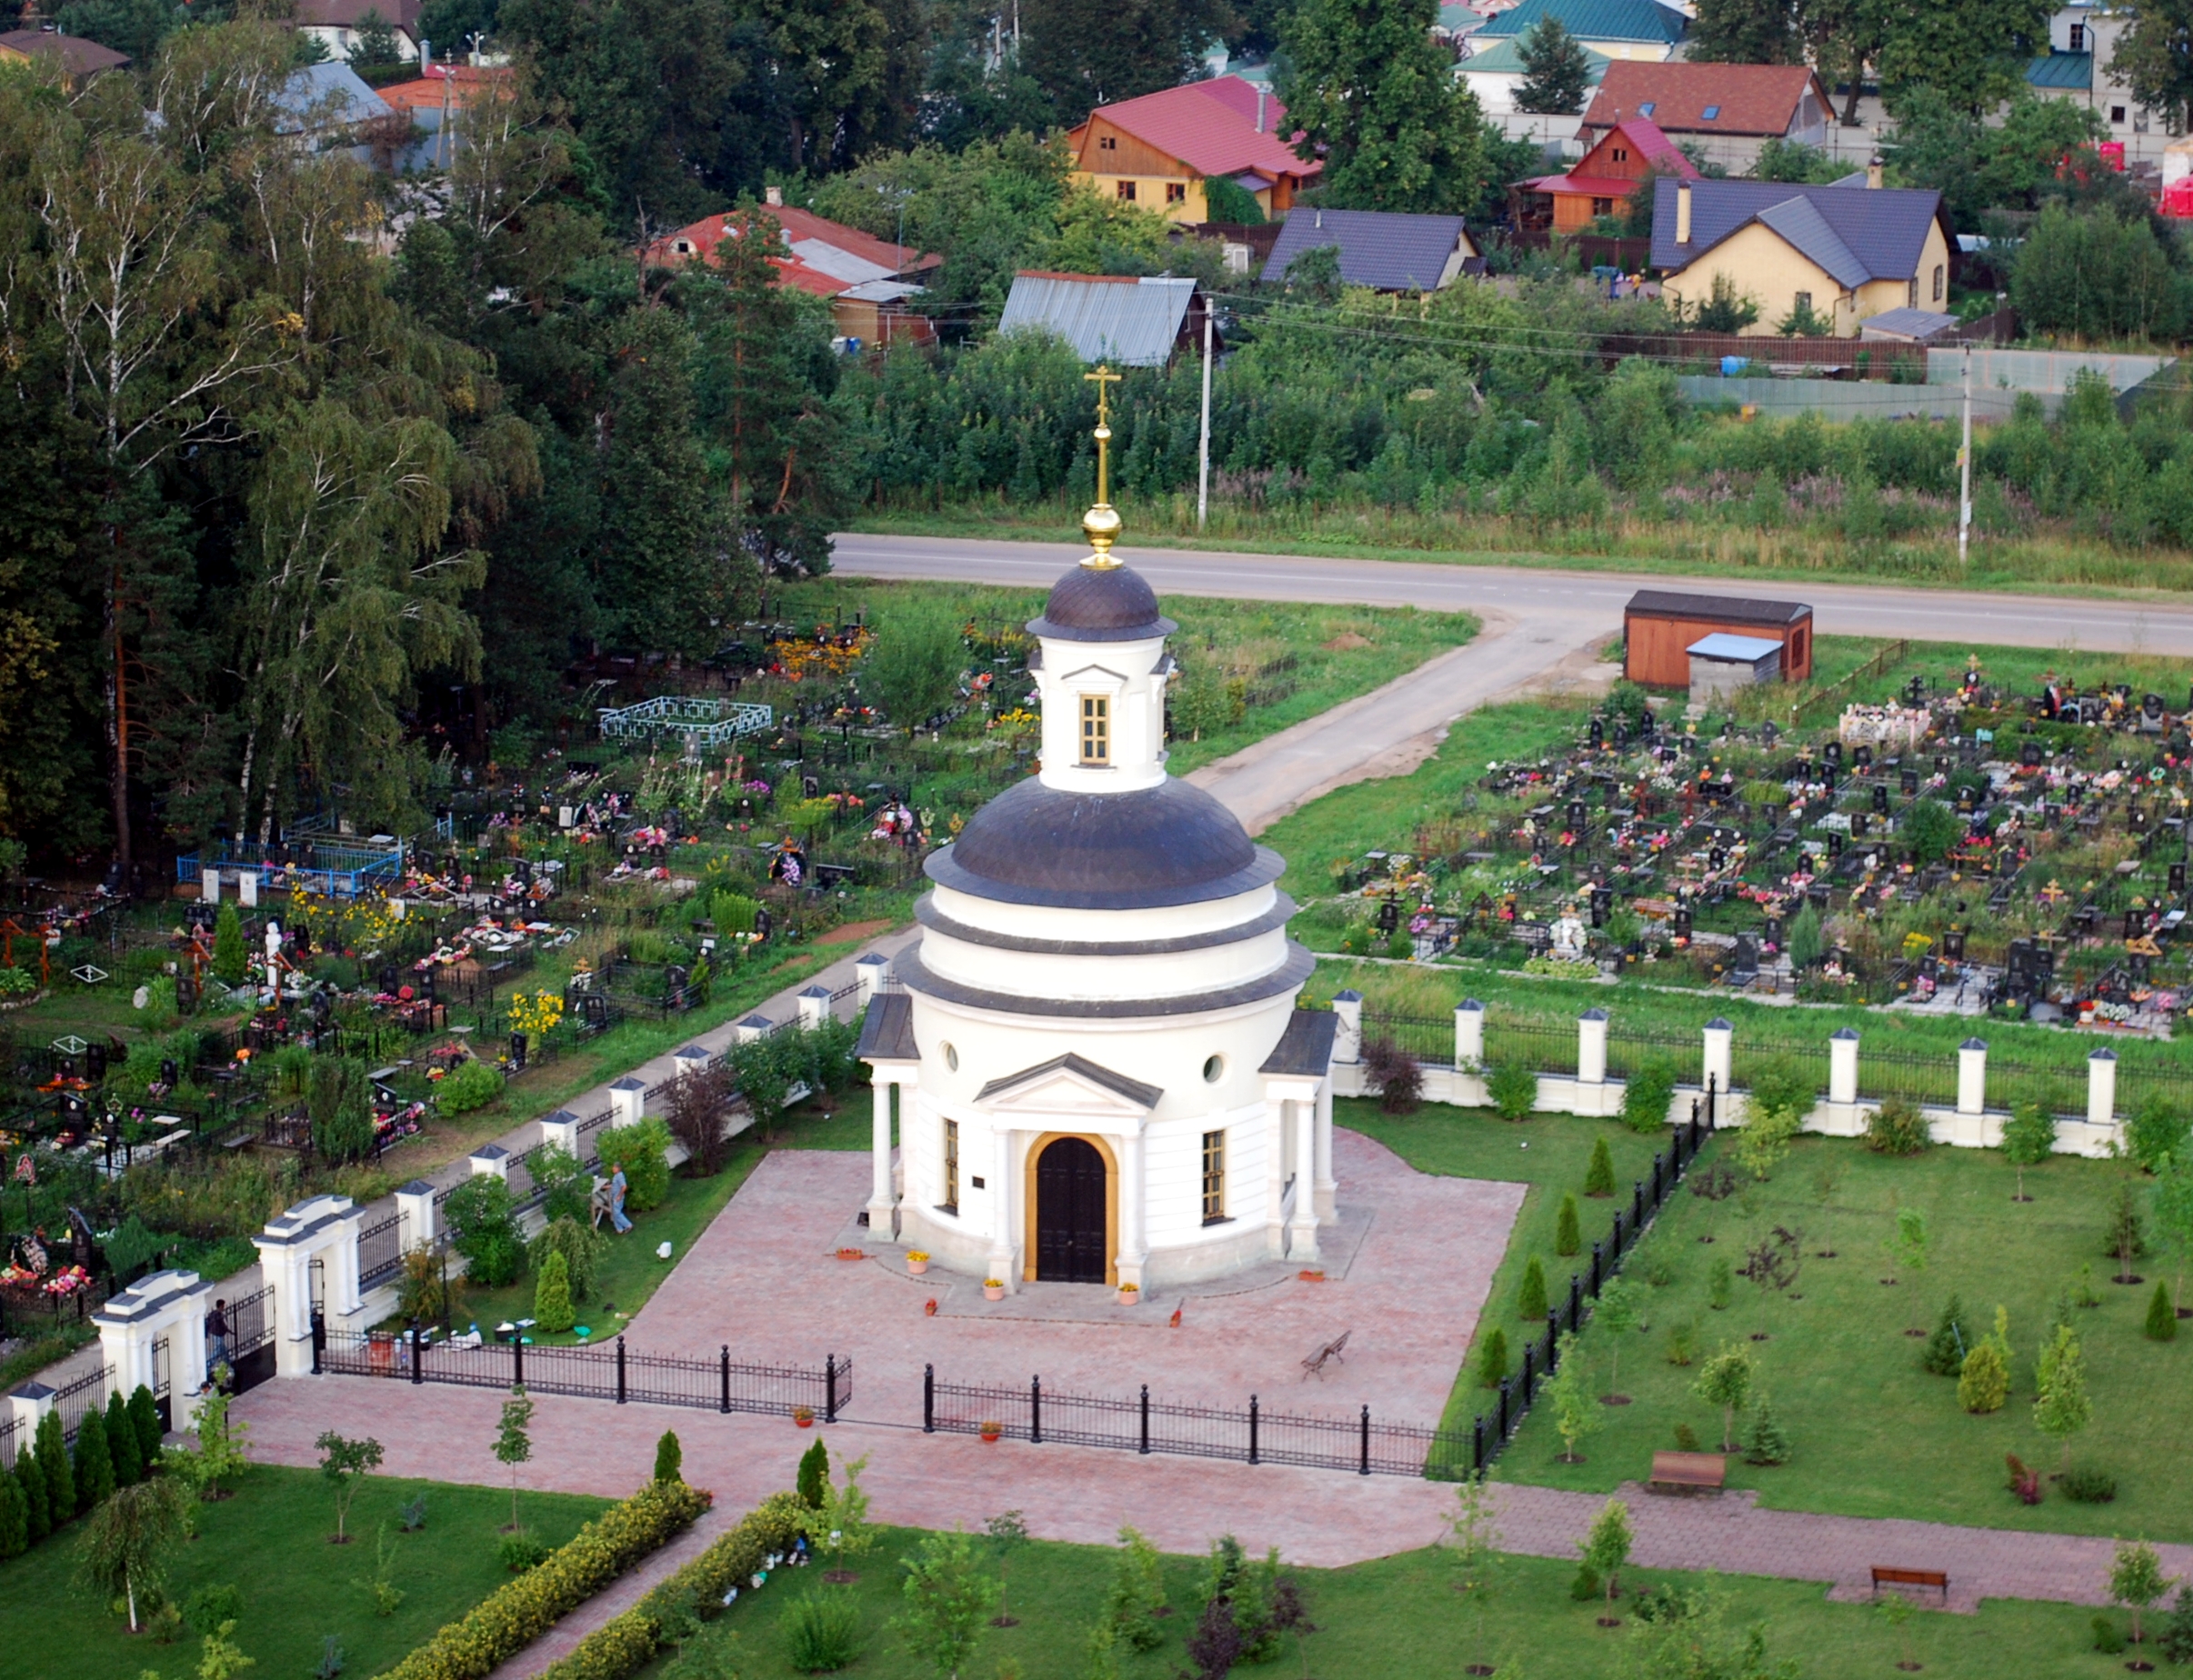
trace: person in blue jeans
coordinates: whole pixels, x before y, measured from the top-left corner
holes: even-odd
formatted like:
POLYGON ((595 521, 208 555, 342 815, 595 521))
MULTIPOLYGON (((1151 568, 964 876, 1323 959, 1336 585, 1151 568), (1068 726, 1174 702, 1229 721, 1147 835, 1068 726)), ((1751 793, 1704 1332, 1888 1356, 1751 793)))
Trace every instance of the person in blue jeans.
POLYGON ((625 1213, 625 1204, 628 1187, 625 1172, 621 1165, 615 1166, 610 1183, 610 1215, 614 1229, 619 1234, 628 1233, 633 1227, 633 1224, 625 1213))

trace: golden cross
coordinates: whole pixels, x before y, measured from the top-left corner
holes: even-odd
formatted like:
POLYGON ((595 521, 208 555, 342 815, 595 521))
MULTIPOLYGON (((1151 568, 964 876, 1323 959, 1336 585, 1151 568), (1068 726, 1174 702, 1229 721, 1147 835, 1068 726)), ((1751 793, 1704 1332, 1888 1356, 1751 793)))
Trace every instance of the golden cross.
POLYGON ((1120 382, 1123 376, 1109 370, 1108 365, 1101 364, 1096 371, 1084 375, 1085 381, 1096 384, 1098 389, 1098 425, 1108 427, 1108 384, 1120 382))
POLYGON ((1118 383, 1122 376, 1111 371, 1107 365, 1103 365, 1083 377, 1097 385, 1098 394, 1097 425, 1093 435, 1097 445, 1096 503, 1084 517, 1083 528, 1091 542, 1093 553, 1082 563, 1097 569, 1107 569, 1118 564, 1109 554, 1120 528, 1120 518, 1108 502, 1108 445, 1112 435, 1108 422, 1108 384, 1118 383))

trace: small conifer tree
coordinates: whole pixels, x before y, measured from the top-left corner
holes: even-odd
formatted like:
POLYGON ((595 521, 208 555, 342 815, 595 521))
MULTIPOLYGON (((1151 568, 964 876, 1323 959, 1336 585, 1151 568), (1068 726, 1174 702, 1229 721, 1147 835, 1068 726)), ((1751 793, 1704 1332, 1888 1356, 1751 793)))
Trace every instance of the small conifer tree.
POLYGON ((1925 1346, 1922 1361, 1925 1369, 1937 1375, 1956 1376, 1960 1373, 1974 1339, 1963 1321, 1960 1297, 1953 1293, 1944 1305, 1941 1315, 1925 1346))
POLYGON ((2148 1339, 2165 1343, 2176 1338, 2178 1323, 2167 1285, 2158 1279, 2150 1299, 2146 1319, 2145 1333, 2148 1339))
POLYGON ((232 987, 240 985, 245 978, 248 964, 248 955, 238 912, 233 902, 223 901, 216 915, 214 948, 211 966, 215 976, 232 987))
POLYGON ((1506 1335, 1501 1327, 1495 1325, 1490 1327, 1479 1337, 1476 1360, 1477 1375, 1479 1385, 1488 1389, 1497 1388, 1508 1374, 1509 1356, 1506 1335))
POLYGON ((57 1412, 48 1411, 41 1420, 35 1434, 35 1450, 46 1488, 51 1525, 57 1529, 72 1519, 77 1508, 75 1482, 64 1437, 62 1421, 57 1412))
POLYGON ((541 1328, 551 1333, 569 1332, 576 1325, 576 1312, 571 1293, 568 1264, 562 1251, 551 1250, 542 1264, 536 1283, 534 1315, 541 1328))
POLYGON ((1992 1336, 1978 1343, 1965 1359, 1958 1381, 1958 1396, 1960 1406, 1975 1415, 1989 1414, 1999 1410, 2008 1399, 2009 1382, 2008 1365, 1992 1336))
POLYGON ((75 1445, 74 1466, 78 1511, 88 1512, 112 1495, 115 1487, 113 1455, 108 1443, 105 1412, 95 1407, 86 1412, 81 1423, 75 1445))
POLYGON ((127 1410, 136 1433, 139 1457, 147 1473, 159 1463, 165 1433, 159 1418, 156 1400, 148 1386, 140 1383, 129 1396, 127 1410))
POLYGON ((824 1442, 817 1437, 803 1454, 798 1465, 795 1485, 802 1503, 811 1509, 821 1510, 828 1478, 828 1452, 824 1442))
POLYGON ((117 1389, 110 1395, 105 1410, 107 1441, 114 1465, 115 1483, 117 1487, 130 1485, 142 1479, 145 1468, 134 1421, 129 1415, 127 1404, 117 1389))
POLYGON ((25 1500, 21 1486, 12 1475, 0 1475, 0 1561, 11 1558, 23 1553, 30 1544, 25 1500))
POLYGON ((12 1477, 22 1498, 28 1542, 35 1545, 50 1535, 52 1526, 45 1478, 34 1453, 26 1451, 18 1454, 12 1477))
POLYGON ((682 1481, 682 1445, 675 1431, 666 1431, 658 1438, 653 1480, 657 1483, 675 1483, 682 1481))
POLYGON ((1790 1443, 1767 1397, 1762 1394, 1756 1402, 1749 1422, 1745 1444, 1747 1462, 1761 1465, 1777 1465, 1787 1463, 1791 1454, 1790 1443))
POLYGON ((1582 1245, 1577 1204, 1574 1195, 1565 1194, 1558 1212, 1556 1240, 1556 1253, 1562 1256, 1572 1256, 1579 1254, 1582 1245))
POLYGON ((1590 1197, 1607 1197, 1615 1195, 1616 1184, 1610 1149, 1604 1135, 1596 1139, 1587 1169, 1584 1194, 1590 1197))
POLYGON ((1517 1299, 1517 1313, 1520 1318, 1530 1321, 1543 1321, 1547 1310, 1547 1284, 1542 1262, 1535 1255, 1529 1259, 1518 1289, 1517 1299))

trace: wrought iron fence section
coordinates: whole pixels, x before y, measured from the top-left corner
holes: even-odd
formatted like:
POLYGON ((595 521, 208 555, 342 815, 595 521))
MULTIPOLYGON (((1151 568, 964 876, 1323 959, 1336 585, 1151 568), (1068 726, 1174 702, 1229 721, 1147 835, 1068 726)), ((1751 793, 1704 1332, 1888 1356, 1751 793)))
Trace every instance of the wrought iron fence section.
POLYGON ((227 1309, 226 1315, 230 1328, 230 1355, 232 1364, 272 1342, 273 1329, 267 1315, 273 1292, 271 1287, 264 1287, 233 1302, 227 1309))
POLYGON ((361 1227, 357 1239, 357 1260, 360 1287, 366 1290, 374 1287, 399 1270, 402 1264, 401 1214, 393 1214, 376 1224, 361 1227))
MULTIPOLYGON (((20 1425, 18 1418, 12 1414, 5 1419, 0 1419, 0 1470, 12 1470, 19 1449, 20 1425)), ((21 1437, 24 1444, 27 1444, 27 1437, 21 1437)))
POLYGON ((1407 1016, 1367 1012, 1363 1017, 1362 1031, 1364 1042, 1388 1040, 1424 1066, 1452 1067, 1455 1056, 1456 1033, 1453 1017, 1407 1016))
POLYGON ((1576 1027, 1539 1022, 1506 1020, 1489 1011, 1485 1034, 1485 1058, 1488 1065, 1497 1066, 1517 1062, 1533 1071, 1571 1076, 1577 1071, 1579 1046, 1576 1027))
POLYGON ((54 1396, 53 1408, 61 1417, 65 1442, 73 1443, 86 1414, 104 1405, 109 1372, 102 1363, 60 1388, 54 1396))

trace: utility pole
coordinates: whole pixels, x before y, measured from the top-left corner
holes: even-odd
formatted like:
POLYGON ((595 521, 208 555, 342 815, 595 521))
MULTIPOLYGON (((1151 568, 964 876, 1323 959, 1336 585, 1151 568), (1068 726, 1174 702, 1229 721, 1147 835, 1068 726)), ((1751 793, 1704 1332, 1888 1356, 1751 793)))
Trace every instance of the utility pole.
POLYGON ((1202 531, 1207 522, 1209 472, 1213 335, 1214 331, 1211 300, 1206 295, 1205 308, 1202 378, 1197 526, 1202 531))
POLYGON ((1960 569, 1968 563, 1970 528, 1972 518, 1971 480, 1972 423, 1971 391, 1971 346, 1968 340, 1963 346, 1963 385, 1961 447, 1959 453, 1960 481, 1958 545, 1960 569))

